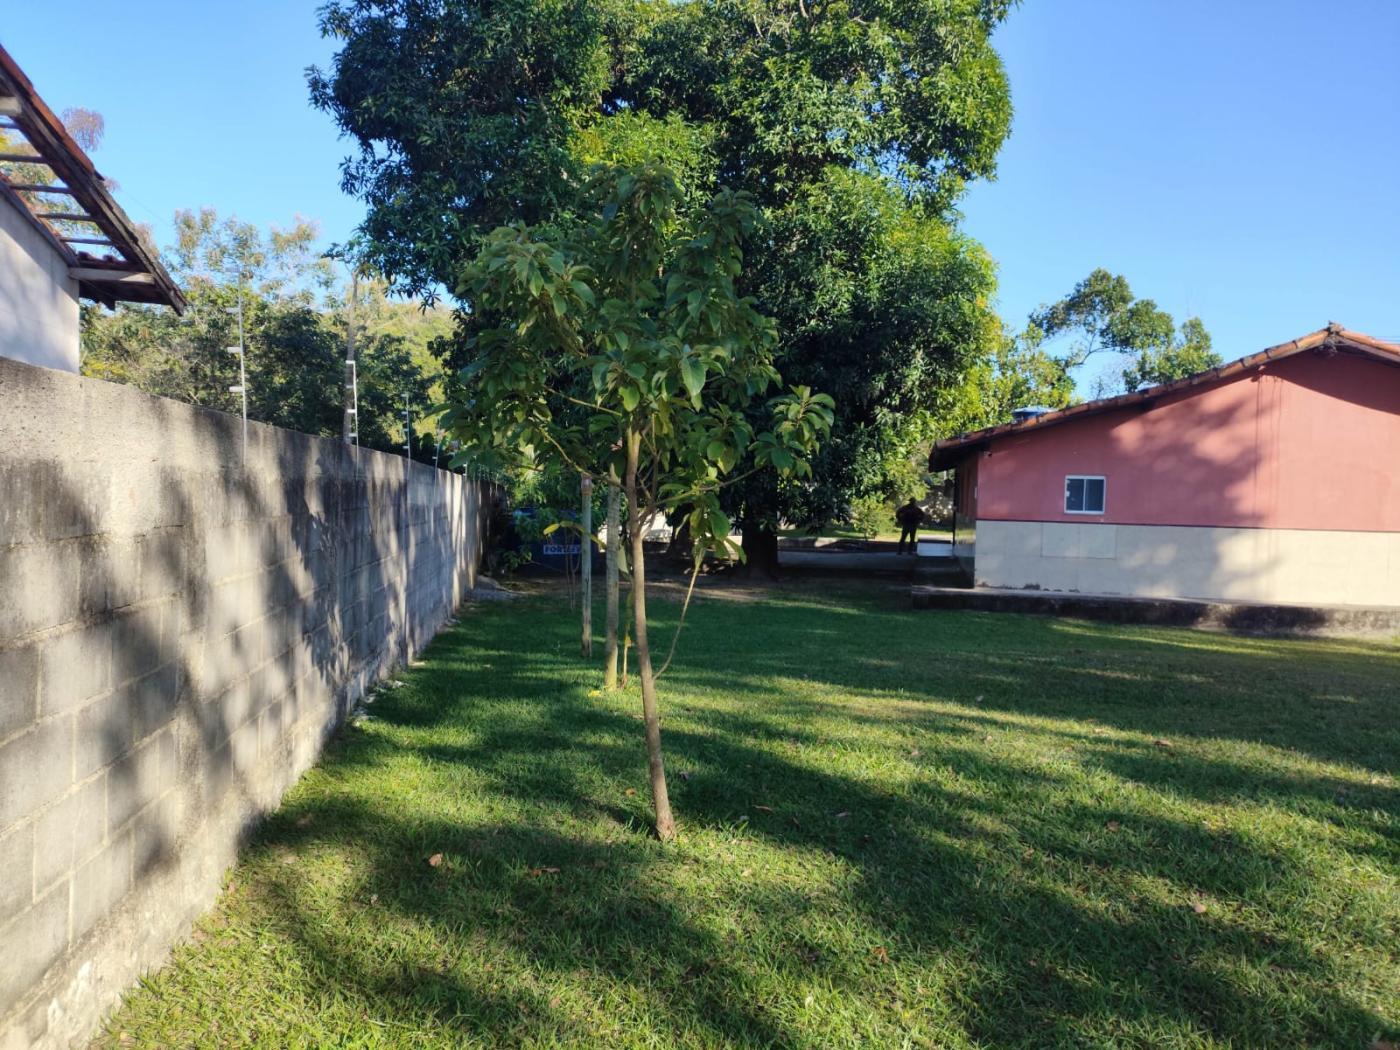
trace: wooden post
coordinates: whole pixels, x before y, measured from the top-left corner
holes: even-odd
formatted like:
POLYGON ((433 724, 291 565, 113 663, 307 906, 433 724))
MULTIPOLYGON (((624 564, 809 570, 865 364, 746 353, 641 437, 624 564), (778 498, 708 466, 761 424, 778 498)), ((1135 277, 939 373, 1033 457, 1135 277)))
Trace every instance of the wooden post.
POLYGON ((589 475, 584 474, 581 480, 582 506, 580 558, 582 601, 582 625, 581 652, 584 658, 592 658, 592 626, 591 622, 592 604, 592 503, 593 482, 589 475))
POLYGON ((619 572, 619 560, 621 552, 620 505, 620 492, 618 484, 612 479, 616 475, 610 472, 607 503, 606 592, 606 609, 605 668, 604 689, 613 690, 618 686, 619 572))

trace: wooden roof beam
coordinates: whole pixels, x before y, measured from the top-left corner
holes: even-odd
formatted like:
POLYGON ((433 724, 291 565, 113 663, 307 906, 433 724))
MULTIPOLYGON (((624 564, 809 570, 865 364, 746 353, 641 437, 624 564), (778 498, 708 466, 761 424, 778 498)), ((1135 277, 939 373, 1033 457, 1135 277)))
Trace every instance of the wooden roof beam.
POLYGON ((81 281, 123 285, 156 285, 155 279, 151 274, 140 271, 128 271, 84 266, 82 267, 70 267, 68 273, 71 278, 81 281))

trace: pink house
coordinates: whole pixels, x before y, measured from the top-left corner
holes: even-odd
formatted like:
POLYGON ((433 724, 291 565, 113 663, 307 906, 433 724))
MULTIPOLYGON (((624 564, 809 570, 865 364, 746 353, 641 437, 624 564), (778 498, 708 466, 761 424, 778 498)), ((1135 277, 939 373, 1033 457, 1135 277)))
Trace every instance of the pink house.
POLYGON ((934 445, 929 468, 956 471, 956 552, 978 587, 1039 589, 1088 593, 1312 604, 1400 605, 1400 347, 1331 324, 1324 329, 1186 379, 968 434, 934 445))

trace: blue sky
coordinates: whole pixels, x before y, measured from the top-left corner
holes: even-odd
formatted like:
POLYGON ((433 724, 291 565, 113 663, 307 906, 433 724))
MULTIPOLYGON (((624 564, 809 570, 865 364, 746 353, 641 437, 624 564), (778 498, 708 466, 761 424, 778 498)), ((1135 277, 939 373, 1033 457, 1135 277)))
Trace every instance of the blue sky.
POLYGON ((1127 276, 1136 294, 1152 298, 1179 318, 1199 314, 1227 360, 1303 334, 1333 319, 1381 338, 1400 339, 1400 3, 1387 0, 1024 0, 995 39, 1009 70, 1015 113, 1013 132, 1000 157, 998 181, 973 188, 964 205, 967 230, 985 244, 999 264, 1002 315, 1019 324, 1036 305, 1059 298, 1097 265, 1127 276))
MULTIPOLYGON (((1400 9, 1394 0, 1213 0, 1025 0, 996 37, 1011 78, 1016 117, 996 182, 974 187, 964 204, 967 231, 984 242, 1000 265, 1002 311, 1017 325, 1036 304, 1057 298, 1097 265, 1126 274, 1136 291, 1179 316, 1201 315, 1227 358, 1241 355, 1337 320, 1382 338, 1400 338, 1400 9)), ((315 3, 284 0, 194 3, 160 0, 125 9, 94 0, 69 0, 58 32, 50 5, 7 0, 0 39, 55 109, 78 104, 102 111, 109 130, 95 161, 122 186, 118 197, 135 219, 152 223, 164 244, 174 208, 210 205, 254 222, 287 224, 297 213, 320 220, 327 242, 348 236, 362 210, 338 190, 338 163, 348 150, 326 117, 307 105, 303 69, 331 54, 315 28, 315 3)))

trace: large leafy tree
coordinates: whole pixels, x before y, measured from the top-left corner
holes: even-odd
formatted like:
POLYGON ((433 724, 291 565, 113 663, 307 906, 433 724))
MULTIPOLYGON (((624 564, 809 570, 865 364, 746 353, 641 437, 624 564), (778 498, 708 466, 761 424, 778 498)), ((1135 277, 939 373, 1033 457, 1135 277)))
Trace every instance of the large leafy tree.
POLYGON ((1099 354, 1111 354, 1120 366, 1116 377, 1111 369, 1094 380, 1094 394, 1100 396, 1179 378, 1221 364, 1221 358, 1212 350, 1210 336, 1199 318, 1190 318, 1178 328, 1171 314, 1159 308, 1153 300, 1135 297, 1125 277, 1096 268, 1065 297, 1031 314, 1028 331, 1047 341, 1063 340, 1069 347, 1058 359, 1066 372, 1077 369, 1099 354))
POLYGON ((724 189, 702 204, 688 204, 688 197, 665 166, 652 163, 637 169, 604 166, 589 182, 580 199, 580 220, 531 226, 520 222, 491 231, 461 280, 475 307, 473 359, 463 370, 461 399, 446 415, 446 423, 463 446, 461 458, 526 465, 544 459, 563 462, 581 474, 621 480, 627 508, 634 627, 656 829, 663 840, 675 834, 661 753, 660 720, 648 634, 643 524, 652 514, 684 508, 697 566, 707 551, 727 547, 729 526, 718 497, 746 460, 785 476, 809 474, 807 457, 831 423, 832 399, 803 388, 769 399, 776 382, 773 325, 739 289, 743 263, 742 240, 753 228, 757 212, 744 196, 724 189))
POLYGON ((940 392, 934 422, 934 437, 942 438, 1010 421, 1016 409, 1030 407, 1056 409, 1068 406, 1074 400, 1075 386, 1064 360, 1045 349, 1043 335, 1031 325, 1022 332, 1014 334, 999 330, 990 351, 979 358, 966 372, 961 383, 940 392))
POLYGON ((907 204, 903 193, 878 176, 831 167, 822 181, 804 188, 790 205, 771 213, 766 229, 771 243, 784 249, 765 253, 759 288, 783 335, 779 363, 786 380, 841 393, 833 433, 813 462, 815 483, 781 483, 768 472, 759 475, 740 493, 734 509, 745 517, 744 536, 752 564, 771 567, 776 554, 774 535, 779 518, 812 525, 844 516, 854 499, 895 496, 911 454, 935 435, 939 392, 958 385, 969 366, 994 347, 999 328, 989 303, 995 280, 991 261, 980 247, 947 223, 907 204))
POLYGON ((674 129, 670 162, 752 195, 764 227, 742 285, 779 324, 776 358, 790 377, 856 379, 861 394, 839 404, 833 439, 808 485, 784 484, 768 470, 737 501, 747 532, 770 536, 776 520, 826 515, 881 483, 883 464, 897 463, 935 388, 956 379, 989 327, 990 269, 978 248, 954 232, 950 209, 968 180, 989 176, 1011 120, 1006 77, 988 36, 1005 14, 1010 0, 520 0, 505 4, 475 0, 332 0, 322 11, 322 30, 343 42, 330 68, 310 73, 311 94, 359 147, 344 169, 344 187, 370 204, 362 234, 372 261, 408 290, 453 287, 456 264, 471 254, 475 238, 502 221, 563 217, 574 211, 583 173, 599 149, 618 149, 616 129, 674 129))

